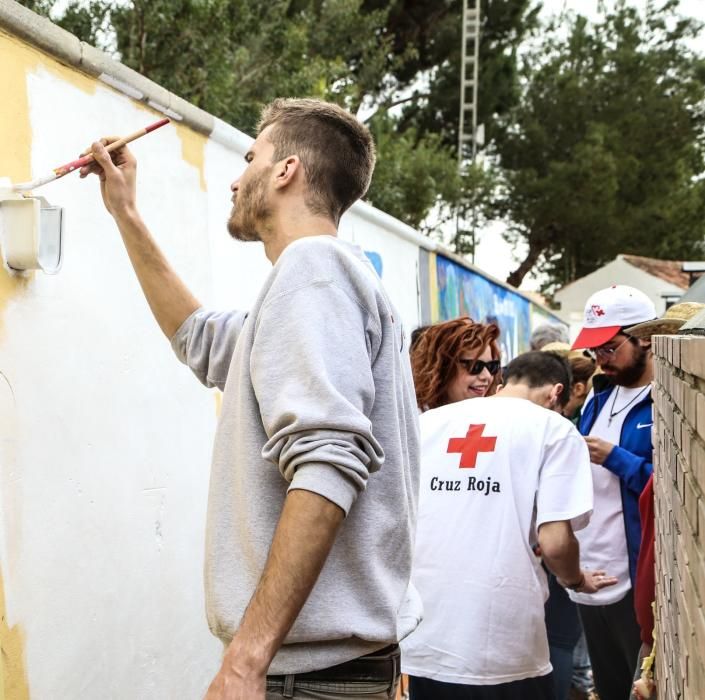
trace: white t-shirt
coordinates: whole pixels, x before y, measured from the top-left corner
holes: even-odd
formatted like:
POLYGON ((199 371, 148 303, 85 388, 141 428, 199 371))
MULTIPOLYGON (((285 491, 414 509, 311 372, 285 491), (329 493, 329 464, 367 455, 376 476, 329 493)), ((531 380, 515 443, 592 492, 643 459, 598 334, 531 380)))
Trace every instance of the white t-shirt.
MULTIPOLYGON (((591 463, 594 492, 594 512, 589 525, 577 535, 580 544, 581 566, 589 570, 603 570, 618 579, 618 584, 603 589, 594 594, 568 592, 572 601, 586 605, 608 605, 621 601, 631 588, 628 552, 619 477, 602 465, 591 463)), ((632 388, 618 387, 617 400, 613 403, 617 386, 611 392, 591 429, 589 434, 616 445, 620 443, 622 427, 630 408, 649 394, 650 386, 632 388), (610 413, 615 414, 610 422, 610 413)), ((593 397, 591 393, 586 403, 593 397)))
POLYGON ((402 670, 408 674, 453 683, 476 685, 493 685, 548 674, 551 670, 544 619, 544 603, 547 596, 546 577, 531 547, 537 542, 536 528, 546 521, 571 520, 575 529, 585 525, 592 509, 592 488, 588 453, 584 440, 568 420, 527 400, 500 396, 465 400, 426 412, 421 417, 421 474, 417 536, 411 577, 422 598, 425 616, 417 629, 402 643, 402 670))

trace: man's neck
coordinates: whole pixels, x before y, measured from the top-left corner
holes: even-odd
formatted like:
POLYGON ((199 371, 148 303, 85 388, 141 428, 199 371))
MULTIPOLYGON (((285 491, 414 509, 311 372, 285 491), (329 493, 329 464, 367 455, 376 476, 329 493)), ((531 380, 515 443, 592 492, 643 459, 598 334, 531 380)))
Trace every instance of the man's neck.
POLYGON ((519 398, 527 400, 531 400, 531 390, 527 385, 519 383, 511 383, 503 386, 495 396, 511 398, 519 398))
POLYGON ((311 215, 308 211, 303 212, 300 210, 293 212, 274 213, 261 232, 261 238, 264 244, 265 253, 273 266, 287 246, 299 239, 308 237, 324 235, 337 236, 337 228, 334 222, 327 217, 311 215))

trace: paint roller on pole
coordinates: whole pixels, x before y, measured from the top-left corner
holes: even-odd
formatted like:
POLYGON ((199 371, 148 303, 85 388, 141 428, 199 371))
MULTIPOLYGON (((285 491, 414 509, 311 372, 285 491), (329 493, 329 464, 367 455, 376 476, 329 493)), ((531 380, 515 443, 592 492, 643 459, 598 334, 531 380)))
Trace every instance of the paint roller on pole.
MULTIPOLYGON (((95 160, 94 155, 90 154, 56 168, 49 174, 29 182, 13 185, 13 190, 19 192, 29 191, 60 178, 93 162, 95 160)), ((137 139, 169 123, 170 119, 164 118, 148 126, 118 140, 105 147, 108 152, 112 152, 137 139)))

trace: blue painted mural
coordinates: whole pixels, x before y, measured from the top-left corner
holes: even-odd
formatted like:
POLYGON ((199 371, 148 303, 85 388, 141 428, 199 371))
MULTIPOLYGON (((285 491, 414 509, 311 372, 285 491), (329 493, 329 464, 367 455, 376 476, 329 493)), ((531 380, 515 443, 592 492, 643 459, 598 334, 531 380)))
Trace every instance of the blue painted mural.
POLYGON ((375 269, 381 279, 383 275, 383 261, 381 256, 378 252, 370 251, 365 250, 364 253, 370 261, 375 269))
POLYGON ((500 343, 503 361, 507 362, 528 349, 532 327, 546 322, 561 323, 558 318, 552 316, 521 295, 491 281, 485 277, 441 255, 436 255, 436 272, 438 303, 434 315, 433 322, 453 319, 466 314, 478 322, 495 322, 501 330, 500 343))

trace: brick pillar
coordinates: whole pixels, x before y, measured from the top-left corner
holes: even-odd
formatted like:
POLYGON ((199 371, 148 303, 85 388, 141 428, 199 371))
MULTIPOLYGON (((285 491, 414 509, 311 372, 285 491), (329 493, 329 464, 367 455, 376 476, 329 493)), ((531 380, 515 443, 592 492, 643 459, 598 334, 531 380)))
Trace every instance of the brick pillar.
POLYGON ((654 401, 655 405, 655 471, 656 553, 657 681, 660 700, 705 700, 705 614, 703 610, 705 599, 705 336, 655 336, 654 341, 655 363, 654 401))

